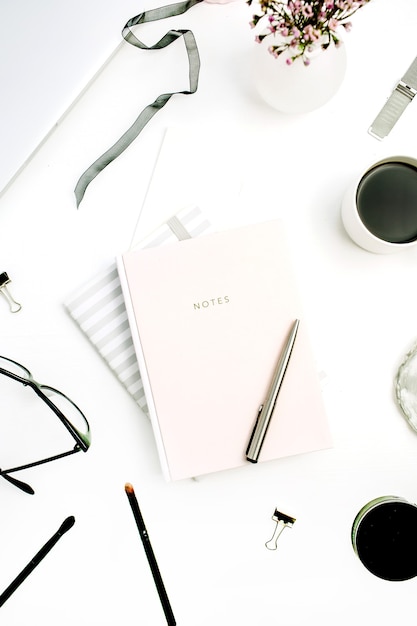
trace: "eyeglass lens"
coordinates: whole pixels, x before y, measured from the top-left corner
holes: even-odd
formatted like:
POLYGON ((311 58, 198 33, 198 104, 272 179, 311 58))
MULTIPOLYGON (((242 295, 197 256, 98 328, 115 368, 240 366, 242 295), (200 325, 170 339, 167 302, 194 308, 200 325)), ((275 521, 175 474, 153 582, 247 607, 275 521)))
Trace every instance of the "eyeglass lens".
MULTIPOLYGON (((40 398, 36 394, 32 388, 6 375, 0 375, 0 468, 11 467, 54 455, 62 451, 70 449, 75 443, 71 443, 68 432, 63 426, 54 411, 40 398)), ((38 385, 42 392, 54 406, 58 408, 71 424, 88 440, 88 425, 83 415, 70 399, 57 390, 43 385, 38 385)), ((31 377, 29 370, 0 356, 0 367, 18 377, 28 381, 31 377)))

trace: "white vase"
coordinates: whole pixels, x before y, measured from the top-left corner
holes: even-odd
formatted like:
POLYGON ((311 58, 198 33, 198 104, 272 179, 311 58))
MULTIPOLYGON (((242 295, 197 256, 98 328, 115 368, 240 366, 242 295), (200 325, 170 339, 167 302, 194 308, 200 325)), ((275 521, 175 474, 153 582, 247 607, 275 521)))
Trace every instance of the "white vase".
POLYGON ((346 50, 343 44, 338 47, 331 43, 327 49, 323 50, 319 47, 311 54, 309 65, 305 65, 301 57, 288 64, 286 60, 294 54, 293 50, 287 49, 276 58, 267 50, 271 45, 275 45, 274 36, 267 36, 261 43, 257 43, 254 47, 252 68, 254 84, 260 96, 272 107, 283 113, 296 114, 308 112, 318 108, 330 100, 336 93, 342 84, 346 70, 346 50))

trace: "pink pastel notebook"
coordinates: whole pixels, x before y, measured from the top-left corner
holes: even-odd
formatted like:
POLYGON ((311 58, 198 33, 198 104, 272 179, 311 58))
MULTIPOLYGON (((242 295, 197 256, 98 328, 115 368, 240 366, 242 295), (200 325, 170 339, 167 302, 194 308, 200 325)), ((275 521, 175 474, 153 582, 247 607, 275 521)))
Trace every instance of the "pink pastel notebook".
POLYGON ((259 461, 266 461, 330 447, 331 442, 317 375, 307 335, 307 324, 304 318, 281 222, 272 221, 212 234, 160 247, 126 252, 117 262, 129 320, 164 475, 169 481, 192 477, 247 464, 245 453, 260 404, 264 401, 274 369, 294 319, 301 319, 298 335, 259 461))

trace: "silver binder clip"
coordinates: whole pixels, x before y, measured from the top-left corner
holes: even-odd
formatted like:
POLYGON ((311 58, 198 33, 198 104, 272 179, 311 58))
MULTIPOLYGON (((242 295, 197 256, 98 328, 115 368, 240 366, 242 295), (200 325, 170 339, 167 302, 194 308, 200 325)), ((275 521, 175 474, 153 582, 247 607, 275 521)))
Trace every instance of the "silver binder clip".
POLYGON ((380 111, 368 130, 369 134, 377 139, 381 140, 388 135, 408 105, 414 98, 417 93, 417 56, 404 75, 400 80, 385 104, 380 111))
POLYGON ((10 293, 7 286, 11 281, 7 273, 3 271, 0 275, 0 293, 4 296, 8 303, 10 308, 10 312, 14 313, 18 312, 22 308, 20 304, 14 300, 10 293))
POLYGON ((272 537, 265 545, 267 549, 272 550, 277 550, 277 542, 279 537, 285 528, 290 528, 295 524, 296 518, 287 515, 275 509, 274 515, 272 516, 272 520, 276 522, 275 530, 272 537))

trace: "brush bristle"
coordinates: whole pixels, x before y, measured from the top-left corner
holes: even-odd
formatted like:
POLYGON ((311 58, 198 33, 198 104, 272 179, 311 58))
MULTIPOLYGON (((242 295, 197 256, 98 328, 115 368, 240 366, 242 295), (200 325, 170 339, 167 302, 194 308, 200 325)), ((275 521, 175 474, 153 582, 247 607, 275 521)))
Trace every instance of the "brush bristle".
POLYGON ((58 532, 62 535, 63 534, 70 530, 73 526, 75 522, 75 518, 74 516, 70 516, 65 519, 60 528, 58 532))
POLYGON ((128 494, 133 494, 134 492, 134 491, 133 487, 131 483, 126 483, 125 486, 125 492, 128 494))

